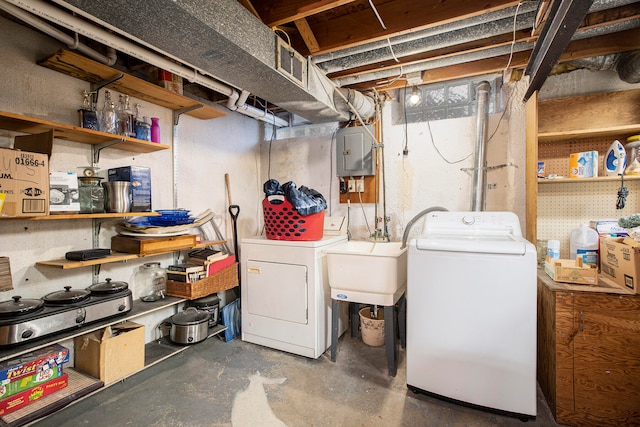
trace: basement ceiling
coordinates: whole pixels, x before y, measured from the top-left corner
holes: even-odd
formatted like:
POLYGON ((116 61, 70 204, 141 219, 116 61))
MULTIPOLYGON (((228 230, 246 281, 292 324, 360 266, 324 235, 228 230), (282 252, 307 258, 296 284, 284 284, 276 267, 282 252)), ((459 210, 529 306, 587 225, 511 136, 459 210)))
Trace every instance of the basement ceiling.
MULTIPOLYGON (((533 49, 551 9, 552 0, 527 1, 497 0, 471 1, 465 0, 291 0, 238 0, 266 25, 288 40, 299 53, 309 57, 339 86, 366 91, 374 88, 381 90, 405 86, 407 76, 420 83, 430 83, 501 72, 508 67, 513 70, 524 70, 530 60, 533 49)), ((597 57, 640 49, 640 1, 595 0, 559 59, 561 63, 586 58, 597 57)), ((575 3, 587 0, 561 1, 556 3, 575 3)))
MULTIPOLYGON (((379 92, 411 85, 433 83, 511 71, 511 78, 518 78, 525 72, 532 77, 528 93, 540 87, 553 66, 587 59, 590 67, 610 68, 634 60, 633 73, 638 78, 640 43, 640 0, 418 0, 219 0, 204 2, 196 0, 158 0, 133 3, 127 0, 0 0, 0 5, 11 4, 31 12, 72 35, 76 28, 50 16, 59 12, 83 19, 147 48, 152 48, 189 68, 217 79, 239 93, 251 93, 248 103, 256 107, 265 104, 274 113, 288 112, 316 123, 345 119, 350 115, 337 101, 332 86, 357 90, 362 93, 379 92), (291 50, 291 63, 303 64, 307 75, 282 74, 280 65, 282 45, 291 50)), ((225 105, 230 93, 212 91, 196 84, 185 82, 185 89, 200 98, 225 105)), ((145 57, 132 58, 125 52, 118 52, 118 67, 136 71, 144 66, 145 57)), ((100 38, 87 41, 103 51, 100 38)))

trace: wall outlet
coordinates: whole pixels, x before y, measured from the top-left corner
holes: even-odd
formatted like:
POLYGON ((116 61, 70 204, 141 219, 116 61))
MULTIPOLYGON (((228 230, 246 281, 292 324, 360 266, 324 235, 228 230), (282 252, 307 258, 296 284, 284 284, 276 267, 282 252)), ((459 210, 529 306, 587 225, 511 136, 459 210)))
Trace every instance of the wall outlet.
POLYGON ((347 192, 352 193, 357 192, 362 193, 365 191, 364 188, 364 179, 349 179, 348 181, 347 188, 347 192))

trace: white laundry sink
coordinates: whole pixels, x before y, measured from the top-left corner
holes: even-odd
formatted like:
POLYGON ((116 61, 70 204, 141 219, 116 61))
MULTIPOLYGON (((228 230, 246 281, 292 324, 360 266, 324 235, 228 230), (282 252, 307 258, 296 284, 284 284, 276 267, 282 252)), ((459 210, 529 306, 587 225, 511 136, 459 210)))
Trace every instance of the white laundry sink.
POLYGON ((344 243, 333 246, 325 251, 327 255, 328 275, 332 298, 341 300, 382 305, 393 305, 406 289, 407 269, 407 248, 401 249, 401 242, 385 242, 349 241, 344 243))

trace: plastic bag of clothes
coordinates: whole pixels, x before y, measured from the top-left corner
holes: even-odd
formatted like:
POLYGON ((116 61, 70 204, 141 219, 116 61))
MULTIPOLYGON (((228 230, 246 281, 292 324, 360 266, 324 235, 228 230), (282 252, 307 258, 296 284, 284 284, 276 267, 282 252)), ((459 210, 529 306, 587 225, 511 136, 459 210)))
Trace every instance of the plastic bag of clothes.
POLYGON ((291 181, 281 185, 277 180, 271 179, 262 184, 265 193, 265 197, 276 195, 284 195, 286 200, 290 202, 300 215, 305 216, 320 212, 327 208, 327 204, 325 199, 322 194, 315 190, 304 186, 296 187, 296 184, 291 181))

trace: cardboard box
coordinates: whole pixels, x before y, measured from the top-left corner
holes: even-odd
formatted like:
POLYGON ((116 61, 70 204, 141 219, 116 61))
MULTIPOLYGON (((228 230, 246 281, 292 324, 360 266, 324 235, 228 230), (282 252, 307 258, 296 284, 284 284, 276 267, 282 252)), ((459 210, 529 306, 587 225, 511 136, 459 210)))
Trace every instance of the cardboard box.
POLYGON ((106 384, 110 384, 138 371, 144 368, 145 350, 144 326, 133 322, 128 321, 123 323, 107 327, 102 330, 94 332, 75 338, 75 368, 101 380, 106 384))
POLYGON ((68 383, 68 374, 64 374, 58 378, 24 391, 18 394, 5 399, 0 400, 0 416, 6 415, 55 392, 67 387, 68 383))
POLYGON ((606 235, 612 235, 610 234, 619 235, 628 235, 628 230, 625 228, 620 226, 617 219, 604 219, 602 220, 594 220, 590 221, 589 227, 593 229, 599 234, 606 235))
POLYGON ((547 257, 544 268, 546 273, 555 281, 559 282, 592 285, 598 285, 598 272, 597 265, 589 264, 583 265, 579 257, 575 260, 565 259, 552 259, 547 257))
POLYGON ((183 79, 182 77, 165 70, 159 69, 158 72, 158 84, 164 88, 178 94, 183 95, 183 79))
POLYGON ((108 169, 108 181, 126 181, 131 182, 132 194, 131 212, 144 212, 151 211, 152 204, 151 195, 152 197, 151 188, 150 168, 137 166, 128 166, 108 169))
POLYGON ((52 171, 50 174, 50 182, 49 186, 50 192, 49 200, 50 204, 49 208, 51 212, 80 212, 80 207, 77 174, 76 172, 64 172, 52 171))
POLYGON ((0 384, 5 384, 36 373, 40 371, 43 367, 51 367, 61 365, 69 361, 69 350, 58 344, 54 344, 28 353, 22 354, 14 358, 0 362, 0 384))
POLYGON ((631 238, 600 238, 600 264, 601 272, 604 276, 609 278, 619 285, 631 291, 636 294, 640 294, 640 288, 638 281, 640 278, 640 244, 631 238))
POLYGON ((14 149, 29 152, 45 154, 50 158, 52 153, 53 141, 53 129, 40 134, 22 135, 15 136, 14 141, 14 149))
POLYGON ((598 151, 591 151, 587 152, 570 153, 570 165, 569 178, 589 178, 598 176, 598 151))
POLYGON ((46 382, 56 379, 63 375, 63 365, 55 365, 53 366, 44 366, 36 373, 32 375, 24 377, 8 383, 0 385, 0 399, 4 399, 46 382))
POLYGON ((18 217, 48 215, 49 211, 49 167, 48 156, 44 154, 0 148, 0 216, 18 217))

